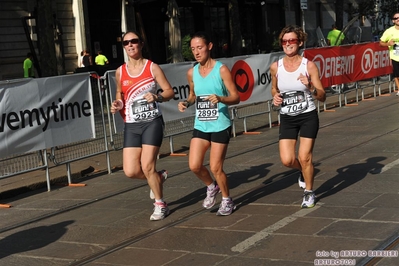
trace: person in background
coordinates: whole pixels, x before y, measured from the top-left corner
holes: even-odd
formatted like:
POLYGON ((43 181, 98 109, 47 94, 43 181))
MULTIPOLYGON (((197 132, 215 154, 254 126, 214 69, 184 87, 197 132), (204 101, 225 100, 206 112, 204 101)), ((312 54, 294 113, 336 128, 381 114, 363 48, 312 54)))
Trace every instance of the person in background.
MULTIPOLYGON (((393 75, 396 87, 399 89, 399 12, 392 15, 392 22, 394 25, 385 30, 383 34, 380 39, 380 46, 388 47, 389 51, 390 58, 392 63, 393 71, 393 75)), ((399 96, 399 92, 397 92, 395 96, 399 96)))
POLYGON ((293 25, 289 25, 282 30, 279 36, 279 40, 285 54, 286 55, 270 66, 270 71, 272 79, 272 86, 271 93, 273 97, 273 105, 280 107, 279 149, 281 162, 287 167, 293 168, 299 170, 300 174, 298 180, 300 187, 304 189, 303 200, 300 208, 309 208, 314 207, 316 198, 313 188, 314 179, 313 150, 319 127, 319 120, 314 98, 323 102, 327 98, 319 76, 319 71, 315 63, 306 59, 299 54, 300 47, 305 43, 307 35, 300 26, 293 25), (299 148, 296 156, 296 149, 298 134, 299 136, 299 148))
POLYGON ((33 62, 33 57, 32 53, 28 52, 26 58, 23 63, 24 77, 25 78, 35 78, 33 62))
POLYGON ((124 135, 123 158, 123 169, 127 177, 147 180, 150 187, 150 198, 155 199, 153 215, 149 219, 155 221, 164 219, 170 212, 166 202, 163 200, 163 185, 168 173, 164 170, 156 172, 156 161, 163 138, 164 124, 160 107, 160 103, 167 101, 174 97, 174 92, 162 69, 158 65, 143 57, 142 52, 144 44, 139 34, 133 31, 130 31, 124 34, 122 41, 125 51, 129 58, 128 61, 117 69, 115 75, 117 88, 115 100, 111 106, 111 112, 114 114, 119 111, 125 121, 124 135), (157 93, 157 82, 163 91, 157 93))
POLYGON ((109 63, 109 62, 106 56, 102 54, 102 50, 98 50, 97 54, 98 54, 95 59, 95 64, 97 65, 104 66, 104 65, 109 63))
POLYGON ((80 67, 85 67, 83 63, 84 51, 85 50, 81 51, 79 59, 79 67, 82 68, 80 67))
POLYGON ((237 104, 241 101, 230 71, 227 66, 216 60, 211 57, 211 52, 213 45, 206 32, 198 32, 192 36, 190 43, 191 50, 198 64, 188 70, 187 75, 188 83, 190 88, 189 95, 186 101, 177 103, 179 111, 183 112, 190 106, 195 104, 196 108, 196 114, 193 135, 190 143, 189 162, 189 166, 191 170, 207 187, 206 197, 202 204, 204 208, 209 209, 215 205, 217 193, 222 192, 222 200, 216 215, 230 215, 235 208, 232 198, 230 196, 226 173, 222 170, 231 134, 231 121, 228 108, 229 105, 237 104), (214 181, 208 170, 203 164, 205 153, 210 147, 210 169, 216 181, 214 181))
POLYGON ((327 37, 327 41, 328 45, 333 46, 339 46, 342 42, 344 40, 345 36, 340 30, 339 31, 334 23, 332 26, 332 30, 328 33, 327 37))
POLYGON ((83 64, 83 67, 87 67, 92 65, 92 58, 89 51, 88 50, 84 50, 84 55, 82 60, 83 64))

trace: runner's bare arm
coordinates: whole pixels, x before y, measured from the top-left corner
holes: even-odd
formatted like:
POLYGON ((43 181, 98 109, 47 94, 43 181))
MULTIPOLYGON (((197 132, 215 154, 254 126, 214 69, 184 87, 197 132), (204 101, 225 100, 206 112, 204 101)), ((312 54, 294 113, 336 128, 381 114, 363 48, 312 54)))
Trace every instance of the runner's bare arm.
POLYGON ((163 91, 160 94, 162 95, 163 99, 162 101, 168 101, 171 99, 175 96, 174 91, 172 87, 166 77, 162 69, 157 64, 153 63, 152 68, 156 82, 158 83, 163 91))
POLYGON ((282 104, 282 99, 280 96, 280 92, 277 85, 277 78, 276 73, 277 75, 278 62, 274 62, 276 63, 272 63, 270 67, 270 72, 272 80, 271 88, 271 92, 273 99, 273 105, 277 106, 282 104))
POLYGON ((318 101, 324 102, 326 99, 326 94, 320 79, 319 72, 319 71, 315 63, 311 61, 308 61, 307 68, 311 82, 311 87, 312 92, 314 88, 315 91, 314 96, 318 101))
POLYGON ((178 107, 179 111, 184 112, 186 108, 187 108, 195 103, 196 99, 196 96, 194 92, 194 85, 192 77, 193 75, 193 68, 190 68, 187 73, 186 75, 189 87, 189 94, 186 100, 178 103, 178 107))
POLYGON ((234 81, 233 80, 231 73, 227 66, 223 65, 220 69, 220 74, 225 86, 230 94, 227 96, 219 96, 219 101, 225 104, 229 105, 238 104, 240 101, 240 99, 237 88, 234 81))

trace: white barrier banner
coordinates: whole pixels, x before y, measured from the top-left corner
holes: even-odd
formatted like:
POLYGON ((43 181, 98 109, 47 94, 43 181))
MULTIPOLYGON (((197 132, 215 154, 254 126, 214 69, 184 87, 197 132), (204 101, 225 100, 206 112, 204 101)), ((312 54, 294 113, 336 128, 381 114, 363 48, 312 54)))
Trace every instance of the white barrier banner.
POLYGON ((79 74, 44 78, 30 79, 19 79, 8 82, 0 82, 0 155, 2 157, 45 149, 86 139, 95 138, 94 115, 90 80, 90 76, 87 74, 79 74))
MULTIPOLYGON (((259 54, 229 58, 224 58, 218 59, 230 69, 240 95, 240 102, 237 106, 260 102, 264 102, 272 99, 271 94, 271 84, 270 65, 284 55, 281 51, 280 53, 264 54, 259 54)), ((174 90, 175 94, 174 98, 167 102, 160 104, 165 122, 184 118, 195 115, 195 107, 188 108, 184 113, 179 112, 177 108, 178 102, 183 101, 188 97, 189 91, 189 87, 187 79, 187 72, 191 66, 196 62, 184 62, 180 63, 160 65, 174 90)), ((108 71, 109 79, 109 85, 112 101, 115 97, 116 86, 115 81, 115 71, 108 71)), ((123 122, 118 114, 116 117, 117 131, 123 130, 123 122)))

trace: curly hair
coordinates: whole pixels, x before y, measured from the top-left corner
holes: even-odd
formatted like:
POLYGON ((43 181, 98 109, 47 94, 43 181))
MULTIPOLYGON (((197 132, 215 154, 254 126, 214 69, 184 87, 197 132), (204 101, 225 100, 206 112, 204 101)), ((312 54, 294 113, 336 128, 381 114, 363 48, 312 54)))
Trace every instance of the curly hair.
POLYGON ((307 35, 302 28, 296 25, 289 25, 285 27, 284 27, 281 32, 279 36, 279 43, 281 47, 282 45, 282 39, 285 34, 292 32, 296 34, 299 41, 300 42, 305 43, 307 39, 307 35))

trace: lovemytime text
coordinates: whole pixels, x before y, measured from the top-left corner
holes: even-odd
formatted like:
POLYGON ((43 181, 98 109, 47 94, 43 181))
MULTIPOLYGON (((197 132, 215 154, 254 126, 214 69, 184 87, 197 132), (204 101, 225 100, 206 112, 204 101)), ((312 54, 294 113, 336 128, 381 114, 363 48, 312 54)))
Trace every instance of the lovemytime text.
POLYGON ((50 106, 44 107, 22 110, 18 112, 13 112, 5 113, 1 114, 0 121, 0 133, 4 132, 6 128, 13 130, 18 130, 27 127, 32 127, 36 124, 42 127, 43 132, 46 131, 50 121, 60 122, 77 118, 84 116, 86 117, 91 116, 91 111, 92 107, 89 101, 85 100, 80 103, 78 102, 68 103, 62 104, 62 98, 58 98, 58 103, 52 102, 50 106))

